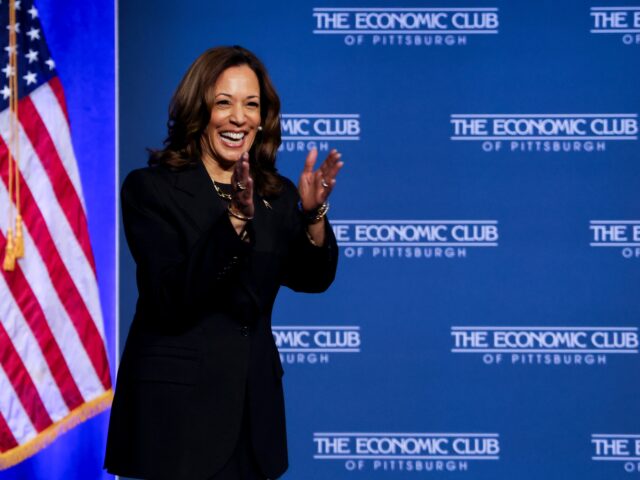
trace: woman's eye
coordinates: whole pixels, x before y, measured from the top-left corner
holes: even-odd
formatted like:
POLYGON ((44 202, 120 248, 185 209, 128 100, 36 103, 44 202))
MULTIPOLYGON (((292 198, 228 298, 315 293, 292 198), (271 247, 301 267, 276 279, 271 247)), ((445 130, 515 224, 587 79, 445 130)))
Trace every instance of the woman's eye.
POLYGON ((259 104, 256 102, 251 102, 248 104, 250 107, 257 108, 259 107, 259 104))
POLYGON ((230 104, 229 100, 220 100, 216 102, 216 105, 228 105, 230 104))

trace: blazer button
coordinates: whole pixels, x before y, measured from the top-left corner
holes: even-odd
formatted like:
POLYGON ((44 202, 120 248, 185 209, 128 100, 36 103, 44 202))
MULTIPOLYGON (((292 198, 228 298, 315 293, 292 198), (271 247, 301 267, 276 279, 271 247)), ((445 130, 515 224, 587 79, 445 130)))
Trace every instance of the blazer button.
POLYGON ((249 327, 247 326, 243 326, 240 328, 240 332, 242 336, 247 337, 249 336, 249 327))

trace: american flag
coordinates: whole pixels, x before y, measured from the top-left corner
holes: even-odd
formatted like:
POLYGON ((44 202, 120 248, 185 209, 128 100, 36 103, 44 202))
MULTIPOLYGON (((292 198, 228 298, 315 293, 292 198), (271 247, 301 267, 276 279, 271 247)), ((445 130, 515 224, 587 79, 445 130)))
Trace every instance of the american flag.
POLYGON ((73 149, 63 90, 46 43, 36 8, 31 0, 14 1, 14 16, 10 18, 10 0, 0 0, 0 257, 0 470, 12 466, 43 448, 59 434, 108 407, 112 397, 111 382, 94 260, 89 237, 86 212, 78 168, 73 149), (24 257, 16 260, 13 270, 1 268, 10 226, 14 233, 17 213, 21 213, 23 223, 24 257), (9 181, 10 158, 16 159, 19 166, 19 211, 15 201, 17 180, 9 181), (16 134, 12 135, 10 102, 12 85, 17 86, 17 122, 13 120, 16 134), (9 61, 13 51, 16 61, 9 61), (16 35, 9 41, 12 29, 16 35))

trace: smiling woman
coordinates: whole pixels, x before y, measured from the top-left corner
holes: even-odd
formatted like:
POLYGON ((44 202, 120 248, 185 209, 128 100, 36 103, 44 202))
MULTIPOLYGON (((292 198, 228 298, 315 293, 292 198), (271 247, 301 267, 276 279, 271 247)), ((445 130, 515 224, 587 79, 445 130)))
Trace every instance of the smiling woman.
POLYGON ((164 149, 154 151, 149 158, 149 165, 167 164, 172 167, 182 167, 199 163, 201 159, 211 166, 218 146, 227 174, 219 180, 230 181, 230 168, 239 157, 241 152, 248 152, 250 157, 251 173, 256 182, 256 190, 263 195, 277 194, 282 187, 275 168, 276 153, 281 141, 280 118, 280 100, 262 62, 249 51, 240 47, 209 49, 193 63, 177 88, 169 108, 169 130, 164 149), (220 133, 244 132, 247 136, 237 146, 231 137, 224 146, 220 133))
POLYGON ((291 181, 277 174, 275 159, 280 140, 279 99, 261 62, 252 53, 240 47, 218 47, 203 53, 188 70, 171 100, 168 138, 164 149, 152 152, 148 167, 130 172, 122 187, 123 222, 127 241, 137 266, 138 303, 121 362, 111 418, 105 465, 110 472, 128 476, 158 479, 213 479, 217 480, 278 478, 288 465, 280 359, 271 332, 271 311, 281 284, 302 292, 323 292, 333 281, 337 263, 337 244, 326 216, 329 197, 342 164, 339 153, 333 149, 319 168, 313 171, 318 151, 309 153, 297 189, 291 181))

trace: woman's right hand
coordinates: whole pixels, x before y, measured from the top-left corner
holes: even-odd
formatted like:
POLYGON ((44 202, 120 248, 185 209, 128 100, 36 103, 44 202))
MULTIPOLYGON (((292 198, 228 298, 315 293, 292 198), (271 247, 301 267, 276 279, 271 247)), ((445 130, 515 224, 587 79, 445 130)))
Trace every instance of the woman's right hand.
MULTIPOLYGON (((231 180, 231 184, 232 192, 230 206, 233 212, 249 219, 253 217, 255 210, 253 200, 253 180, 250 175, 249 156, 245 151, 236 163, 234 169, 231 180)), ((230 220, 239 233, 244 227, 246 222, 237 217, 230 214, 230 220)))
POLYGON ((236 212, 246 217, 254 217, 253 189, 253 180, 250 175, 249 158, 249 154, 244 152, 236 164, 231 179, 232 193, 231 206, 236 212))

